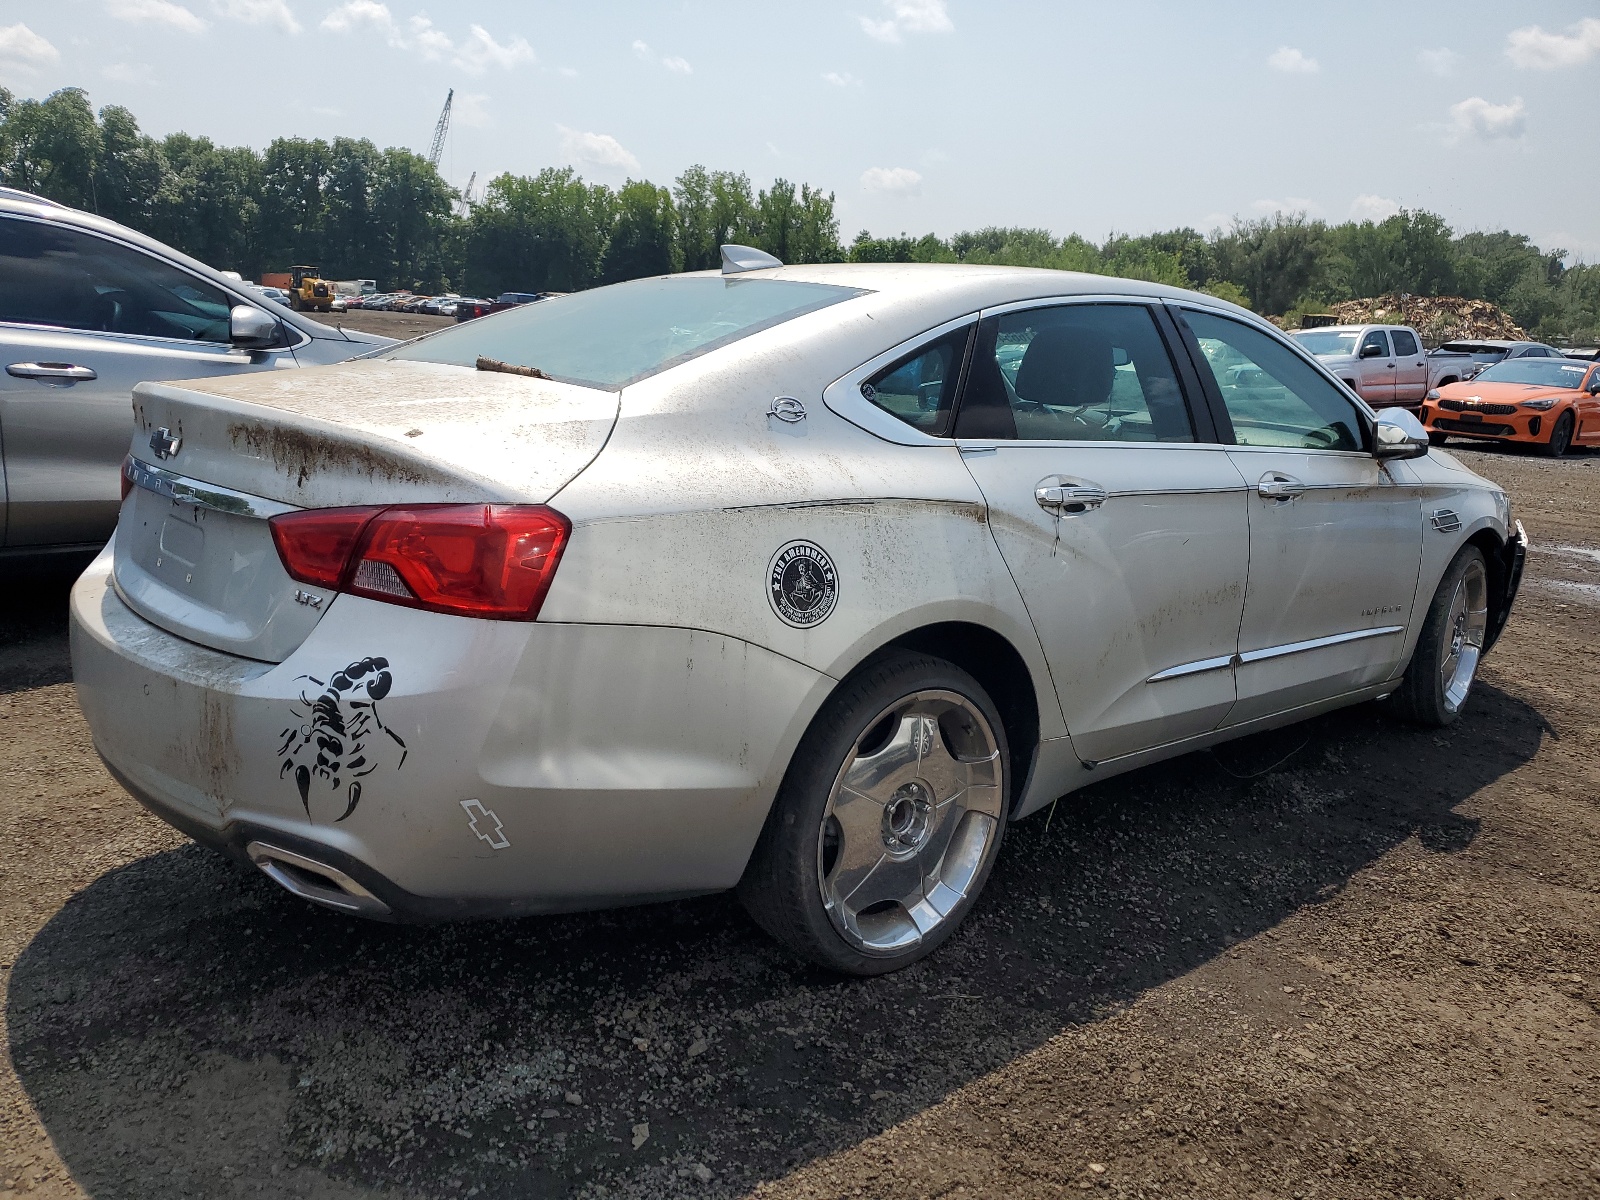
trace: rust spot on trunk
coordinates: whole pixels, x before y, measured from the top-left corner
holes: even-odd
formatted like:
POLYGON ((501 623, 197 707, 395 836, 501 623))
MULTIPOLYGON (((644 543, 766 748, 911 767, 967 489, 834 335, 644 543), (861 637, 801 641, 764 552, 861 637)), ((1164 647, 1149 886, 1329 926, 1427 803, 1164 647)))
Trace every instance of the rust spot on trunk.
POLYGON ((276 468, 292 478, 296 487, 301 487, 314 475, 330 471, 346 476, 363 475, 369 479, 408 483, 449 483, 449 478, 440 472, 385 452, 379 448, 293 428, 266 424, 241 422, 229 425, 228 436, 235 447, 243 446, 253 456, 269 458, 276 468))

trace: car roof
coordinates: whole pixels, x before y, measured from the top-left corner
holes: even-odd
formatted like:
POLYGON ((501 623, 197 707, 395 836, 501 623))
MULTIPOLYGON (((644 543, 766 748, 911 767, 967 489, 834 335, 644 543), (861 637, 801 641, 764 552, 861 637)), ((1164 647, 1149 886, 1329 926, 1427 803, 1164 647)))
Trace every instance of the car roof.
MULTIPOLYGON (((988 265, 916 263, 839 263, 794 265, 743 272, 732 278, 789 280, 855 288, 871 293, 872 306, 914 309, 934 306, 967 312, 1002 304, 1057 297, 1098 296, 1141 298, 1195 302, 1264 323, 1264 319, 1246 309, 1207 294, 1141 280, 1049 269, 988 265)), ((718 271, 692 273, 715 277, 718 271)))
POLYGON ((1358 324, 1345 324, 1322 326, 1291 331, 1293 334, 1306 333, 1341 332, 1356 332, 1361 330, 1374 328, 1387 329, 1395 328, 1408 330, 1409 326, 1377 321, 1358 324))

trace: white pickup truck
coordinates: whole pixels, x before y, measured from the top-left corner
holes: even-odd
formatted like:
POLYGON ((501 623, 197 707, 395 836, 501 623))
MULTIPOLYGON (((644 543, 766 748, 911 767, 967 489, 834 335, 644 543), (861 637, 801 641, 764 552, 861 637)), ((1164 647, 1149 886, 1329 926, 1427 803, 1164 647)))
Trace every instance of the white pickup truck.
POLYGON ((1459 375, 1443 364, 1431 362, 1415 329, 1405 326, 1368 324, 1328 326, 1296 332, 1292 337, 1375 408, 1399 405, 1415 407, 1449 374, 1452 382, 1459 375))

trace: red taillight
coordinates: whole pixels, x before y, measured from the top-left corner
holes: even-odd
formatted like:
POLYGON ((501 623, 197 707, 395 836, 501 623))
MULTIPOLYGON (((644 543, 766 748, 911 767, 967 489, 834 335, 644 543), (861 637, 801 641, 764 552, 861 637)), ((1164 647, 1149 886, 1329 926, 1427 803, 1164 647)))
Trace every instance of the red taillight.
POLYGON ((281 560, 288 574, 296 580, 330 588, 339 588, 346 575, 352 552, 368 522, 382 510, 377 507, 346 507, 302 510, 273 517, 269 521, 269 527, 281 560))
POLYGON ((309 510, 273 517, 270 523, 285 569, 295 578, 379 600, 453 614, 491 618, 532 620, 539 613, 571 526, 562 514, 543 506, 470 504, 309 510))

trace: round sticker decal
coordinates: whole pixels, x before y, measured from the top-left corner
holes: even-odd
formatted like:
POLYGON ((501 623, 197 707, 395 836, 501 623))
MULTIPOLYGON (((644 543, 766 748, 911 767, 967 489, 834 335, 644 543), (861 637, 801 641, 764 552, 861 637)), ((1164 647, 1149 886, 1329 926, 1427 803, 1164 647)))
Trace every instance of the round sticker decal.
POLYGON ((787 543, 773 557, 769 572, 768 596, 774 611, 781 620, 796 628, 808 628, 818 624, 829 616, 836 605, 838 594, 837 574, 832 560, 823 549, 811 542, 801 540, 787 543))

